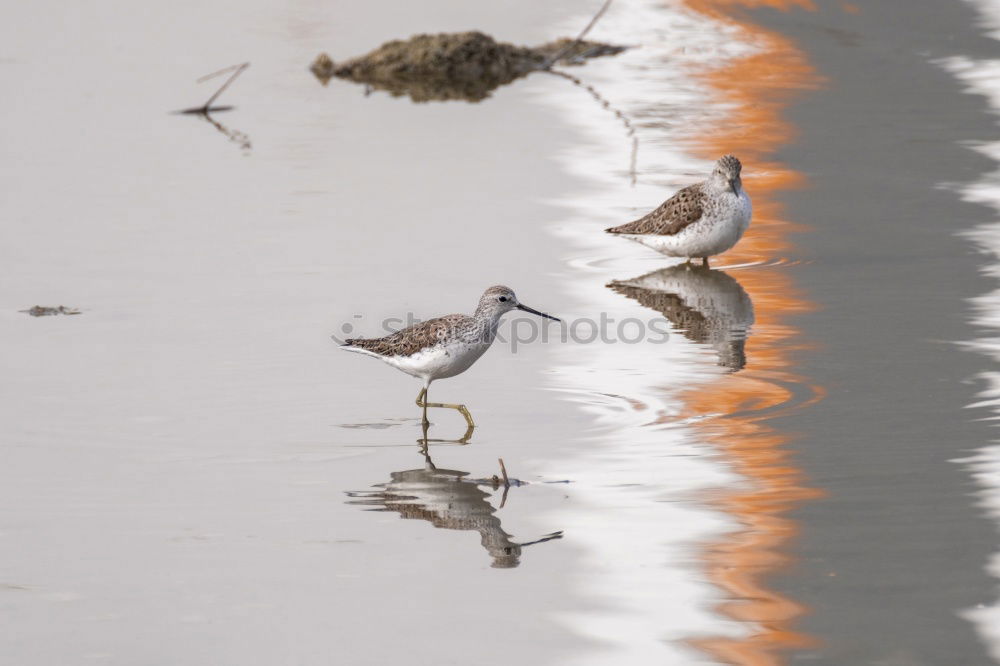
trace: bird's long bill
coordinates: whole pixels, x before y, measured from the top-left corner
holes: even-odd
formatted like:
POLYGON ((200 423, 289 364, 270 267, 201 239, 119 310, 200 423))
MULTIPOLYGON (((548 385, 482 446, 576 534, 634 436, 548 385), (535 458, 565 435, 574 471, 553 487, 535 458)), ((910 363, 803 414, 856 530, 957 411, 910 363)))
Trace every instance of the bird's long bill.
POLYGON ((561 321, 561 320, 553 316, 544 313, 527 306, 519 303, 516 307, 521 310, 546 318, 556 321, 561 321))
POLYGON ((739 194, 738 189, 738 183, 737 179, 731 179, 729 182, 732 192, 737 195, 739 194))

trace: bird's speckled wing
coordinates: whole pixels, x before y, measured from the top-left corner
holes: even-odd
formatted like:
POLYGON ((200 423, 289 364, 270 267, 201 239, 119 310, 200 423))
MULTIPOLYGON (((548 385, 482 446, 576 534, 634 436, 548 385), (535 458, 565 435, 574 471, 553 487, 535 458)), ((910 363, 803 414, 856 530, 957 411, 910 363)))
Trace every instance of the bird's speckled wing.
POLYGON ((607 233, 628 234, 675 235, 702 217, 704 196, 701 184, 695 184, 682 189, 650 213, 632 222, 620 226, 607 229, 607 233))
POLYGON ((363 349, 382 356, 412 355, 441 343, 454 335, 456 330, 470 319, 467 315, 453 314, 421 322, 385 337, 374 339, 347 339, 345 345, 363 349))

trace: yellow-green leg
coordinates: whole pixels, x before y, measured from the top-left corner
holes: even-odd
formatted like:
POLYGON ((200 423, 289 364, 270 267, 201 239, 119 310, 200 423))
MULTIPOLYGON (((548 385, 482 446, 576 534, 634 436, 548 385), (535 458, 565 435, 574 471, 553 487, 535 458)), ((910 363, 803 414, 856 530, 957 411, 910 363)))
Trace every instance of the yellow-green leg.
POLYGON ((475 424, 469 411, 464 405, 458 404, 436 403, 430 403, 425 401, 427 393, 427 387, 424 387, 421 391, 416 400, 416 404, 423 408, 423 423, 426 424, 429 422, 427 418, 427 407, 442 408, 450 408, 459 411, 465 419, 469 428, 474 428, 475 424))
POLYGON ((425 462, 430 462, 429 457, 429 450, 428 448, 430 443, 451 443, 463 445, 467 445, 473 434, 475 429, 473 426, 468 426, 463 436, 457 440, 439 439, 430 439, 427 435, 429 424, 423 424, 423 437, 417 440, 420 445, 420 451, 425 457, 425 462))
POLYGON ((427 387, 423 387, 421 391, 416 400, 416 403, 418 406, 423 408, 422 420, 422 424, 425 431, 429 425, 429 421, 427 415, 427 404, 423 400, 426 395, 427 391, 427 387))
POLYGON ((475 428, 475 424, 471 423, 471 419, 468 419, 467 429, 464 435, 459 439, 454 442, 461 444, 468 444, 471 437, 475 428))
POLYGON ((429 424, 425 422, 422 426, 422 431, 423 437, 417 440, 420 445, 420 451, 425 459, 425 468, 429 470, 435 470, 436 468, 431 459, 429 453, 429 444, 431 440, 428 437, 428 428, 429 424))

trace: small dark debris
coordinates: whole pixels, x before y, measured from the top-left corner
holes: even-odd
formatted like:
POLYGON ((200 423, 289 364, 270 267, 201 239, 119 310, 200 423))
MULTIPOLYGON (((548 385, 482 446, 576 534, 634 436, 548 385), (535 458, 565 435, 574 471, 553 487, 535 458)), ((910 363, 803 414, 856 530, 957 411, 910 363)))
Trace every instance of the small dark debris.
POLYGON ((37 317, 59 315, 76 315, 81 314, 81 310, 74 308, 69 308, 61 305, 57 307, 49 307, 36 305, 29 309, 19 311, 29 314, 30 316, 37 317))

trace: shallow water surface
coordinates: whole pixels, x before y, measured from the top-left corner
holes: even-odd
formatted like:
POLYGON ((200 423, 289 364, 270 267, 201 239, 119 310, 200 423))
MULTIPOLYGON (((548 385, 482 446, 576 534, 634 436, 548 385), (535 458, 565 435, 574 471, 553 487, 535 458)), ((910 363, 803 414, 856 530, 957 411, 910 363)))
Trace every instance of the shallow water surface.
POLYGON ((177 4, 26 5, 1 30, 0 77, 20 94, 5 107, 0 290, 2 445, 0 599, 6 631, 0 651, 10 663, 434 663, 625 664, 936 663, 986 663, 997 650, 995 578, 995 533, 975 499, 995 508, 994 453, 981 408, 993 406, 993 299, 972 243, 994 248, 988 159, 963 144, 995 138, 995 122, 974 92, 990 94, 988 43, 972 7, 924 8, 898 23, 881 10, 842 3, 619 0, 590 37, 638 47, 555 75, 537 74, 501 87, 481 102, 415 102, 335 79, 323 86, 307 69, 319 51, 341 60, 412 33, 476 29, 521 45, 577 33, 594 9, 573 3, 344 2, 331 5, 300 0, 291 4, 177 4), (420 384, 368 358, 339 352, 330 337, 373 336, 410 319, 471 310, 485 286, 511 285, 525 303, 565 319, 565 326, 511 316, 500 343, 463 376, 433 384, 430 399, 468 404, 479 426, 472 433, 452 410, 436 410, 425 433, 414 401, 420 384), (683 265, 601 231, 639 215, 704 174, 727 151, 740 156, 756 214, 745 240, 709 267, 683 265), (205 120, 167 112, 201 103, 218 83, 194 84, 196 77, 245 60, 252 64, 217 101, 236 108, 205 120), (32 318, 19 311, 35 305, 78 307, 81 315, 32 318))

